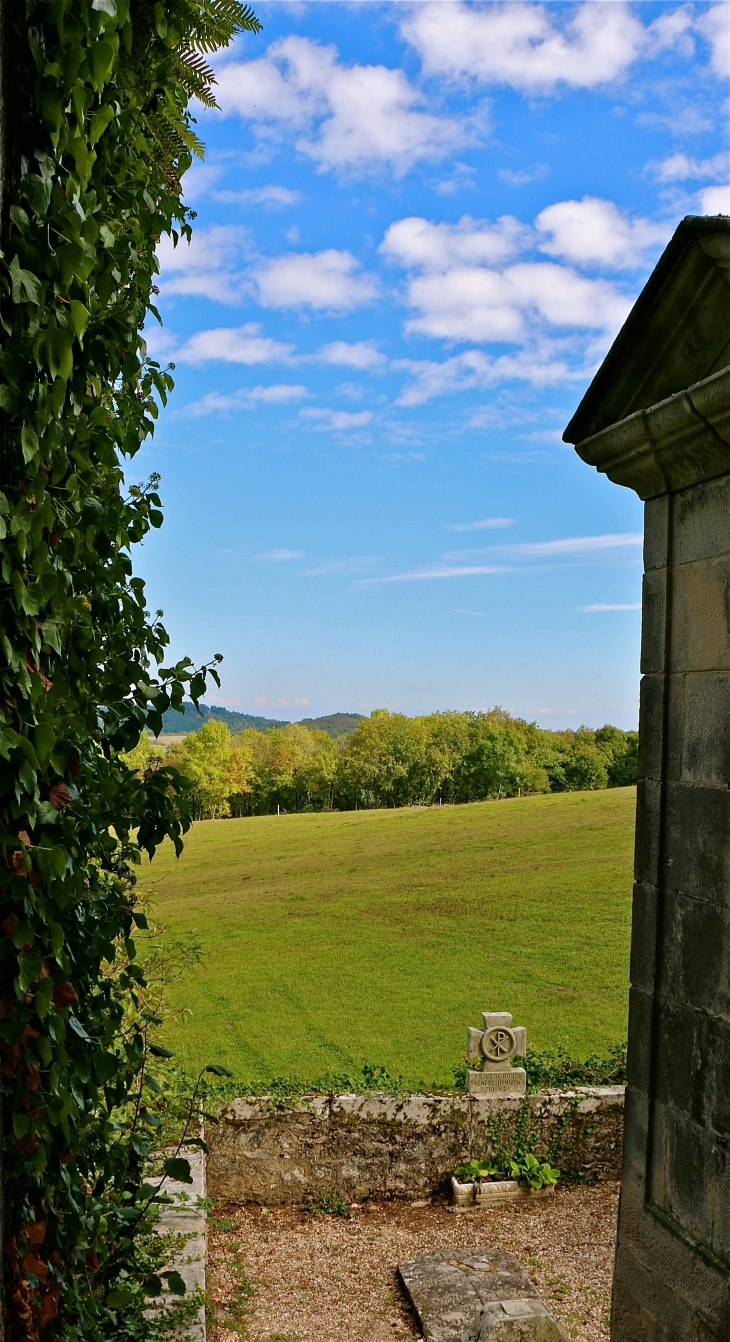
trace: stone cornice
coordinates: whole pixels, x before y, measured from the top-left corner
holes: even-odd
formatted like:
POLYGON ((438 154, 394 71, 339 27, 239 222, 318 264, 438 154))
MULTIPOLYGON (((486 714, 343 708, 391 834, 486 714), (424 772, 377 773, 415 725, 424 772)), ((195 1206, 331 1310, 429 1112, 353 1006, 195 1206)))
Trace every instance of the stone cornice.
POLYGON ((634 489, 643 500, 680 490, 730 472, 730 366, 651 407, 636 412, 577 444, 575 449, 580 457, 616 483, 634 489))

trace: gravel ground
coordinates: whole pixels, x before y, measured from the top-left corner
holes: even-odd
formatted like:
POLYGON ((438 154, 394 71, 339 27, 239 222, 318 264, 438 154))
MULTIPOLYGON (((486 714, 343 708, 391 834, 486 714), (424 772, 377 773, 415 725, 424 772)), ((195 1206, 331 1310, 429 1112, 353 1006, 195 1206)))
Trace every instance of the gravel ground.
POLYGON ((441 1247, 497 1247, 515 1253, 547 1304, 576 1342, 606 1342, 619 1184, 609 1183, 588 1187, 558 1188, 551 1198, 453 1215, 444 1203, 372 1203, 353 1208, 351 1217, 306 1214, 295 1208, 216 1207, 210 1229, 208 1271, 215 1321, 209 1329, 209 1342, 338 1342, 380 1342, 421 1336, 400 1294, 394 1273, 398 1262, 441 1247))

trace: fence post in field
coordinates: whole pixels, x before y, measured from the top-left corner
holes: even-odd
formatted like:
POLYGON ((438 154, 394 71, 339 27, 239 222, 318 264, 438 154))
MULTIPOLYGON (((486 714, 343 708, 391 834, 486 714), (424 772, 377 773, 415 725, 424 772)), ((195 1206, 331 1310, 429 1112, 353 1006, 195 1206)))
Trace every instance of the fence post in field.
POLYGON ((583 460, 645 500, 645 522, 639 765, 630 987, 628 1078, 622 1189, 612 1308, 612 1342, 708 1342, 730 1338, 730 216, 683 219, 564 434, 583 460))

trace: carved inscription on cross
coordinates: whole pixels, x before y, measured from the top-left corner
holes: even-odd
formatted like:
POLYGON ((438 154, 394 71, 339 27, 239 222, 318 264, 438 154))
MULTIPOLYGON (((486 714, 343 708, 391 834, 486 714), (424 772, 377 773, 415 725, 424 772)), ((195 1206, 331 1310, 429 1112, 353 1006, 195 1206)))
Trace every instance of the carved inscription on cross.
POLYGON ((526 1091, 526 1073, 524 1069, 513 1067, 510 1060, 515 1056, 524 1056, 526 1052, 526 1028, 512 1026, 512 1017, 510 1013, 484 1012, 482 1016, 483 1029, 469 1027, 467 1033, 467 1059, 483 1062, 483 1070, 468 1069, 466 1076, 466 1089, 468 1093, 479 1095, 524 1095, 526 1091))

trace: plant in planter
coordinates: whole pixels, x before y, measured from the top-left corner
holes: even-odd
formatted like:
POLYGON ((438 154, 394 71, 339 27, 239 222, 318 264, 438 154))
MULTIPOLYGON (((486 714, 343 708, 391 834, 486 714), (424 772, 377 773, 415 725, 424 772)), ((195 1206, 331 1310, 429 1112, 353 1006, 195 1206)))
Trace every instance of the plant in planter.
POLYGON ((542 1161, 532 1153, 518 1152, 516 1156, 501 1154, 493 1161, 479 1161, 474 1159, 457 1167, 452 1180, 454 1206, 463 1208, 475 1205, 486 1205, 496 1202, 551 1192, 560 1177, 560 1170, 554 1167, 546 1160, 542 1161))
POLYGON ((499 1173, 497 1166, 490 1162, 473 1159, 467 1163, 458 1166, 455 1172, 455 1178, 462 1183, 473 1183, 493 1178, 499 1173))
POLYGON ((541 1162, 534 1154, 528 1153, 523 1156, 508 1161, 505 1165, 505 1174, 513 1180, 517 1181, 522 1188, 535 1191, 553 1186, 557 1183, 561 1173, 560 1169, 551 1166, 548 1161, 541 1162))

